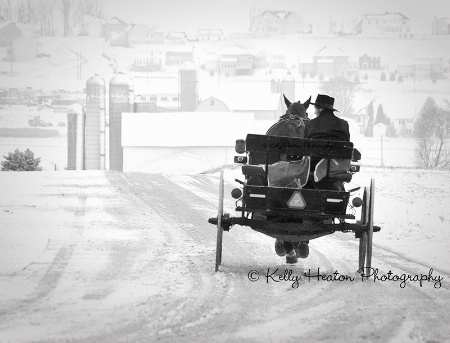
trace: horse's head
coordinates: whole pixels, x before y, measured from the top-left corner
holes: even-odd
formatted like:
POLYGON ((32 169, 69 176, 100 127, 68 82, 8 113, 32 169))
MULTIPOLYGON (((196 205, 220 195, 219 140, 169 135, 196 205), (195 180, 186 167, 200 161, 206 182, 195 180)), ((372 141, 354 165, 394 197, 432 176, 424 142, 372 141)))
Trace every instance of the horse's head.
POLYGON ((300 138, 304 136, 305 122, 309 120, 307 115, 306 110, 310 105, 311 97, 305 102, 303 104, 299 101, 292 103, 283 95, 284 99, 287 107, 288 108, 285 115, 281 116, 279 121, 273 125, 269 129, 266 133, 268 135, 281 136, 296 137, 300 137, 300 138))
POLYGON ((311 97, 306 101, 303 104, 299 101, 292 103, 288 100, 284 94, 283 93, 284 100, 287 107, 287 109, 286 114, 290 115, 299 116, 302 118, 307 119, 308 117, 306 111, 309 106, 311 101, 311 97))

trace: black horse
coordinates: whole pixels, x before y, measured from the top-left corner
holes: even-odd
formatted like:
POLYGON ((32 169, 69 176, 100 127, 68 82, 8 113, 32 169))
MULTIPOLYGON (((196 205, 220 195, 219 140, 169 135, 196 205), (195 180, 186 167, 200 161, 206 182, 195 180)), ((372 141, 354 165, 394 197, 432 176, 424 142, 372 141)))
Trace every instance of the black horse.
POLYGON ((299 101, 292 103, 288 100, 283 93, 284 100, 287 107, 287 111, 284 115, 280 117, 279 121, 270 127, 266 133, 266 135, 284 136, 304 138, 305 123, 310 120, 309 119, 306 111, 310 105, 311 97, 306 101, 303 104, 299 101))

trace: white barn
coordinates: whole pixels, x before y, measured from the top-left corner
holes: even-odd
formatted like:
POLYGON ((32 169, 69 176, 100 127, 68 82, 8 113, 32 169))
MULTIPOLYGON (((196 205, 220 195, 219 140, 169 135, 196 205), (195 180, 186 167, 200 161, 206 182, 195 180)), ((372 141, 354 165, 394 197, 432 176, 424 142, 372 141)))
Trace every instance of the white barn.
POLYGON ((167 173, 184 174, 195 174, 226 164, 232 164, 236 154, 234 148, 236 139, 245 139, 247 133, 259 133, 254 124, 254 115, 250 113, 216 112, 175 112, 171 113, 122 113, 122 122, 123 170, 129 172, 167 173))

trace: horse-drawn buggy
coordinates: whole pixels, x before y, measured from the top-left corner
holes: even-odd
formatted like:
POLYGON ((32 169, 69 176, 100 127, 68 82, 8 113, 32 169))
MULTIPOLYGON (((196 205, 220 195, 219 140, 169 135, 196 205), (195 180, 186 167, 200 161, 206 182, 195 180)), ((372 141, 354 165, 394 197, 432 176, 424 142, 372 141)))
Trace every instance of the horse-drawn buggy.
POLYGON ((372 251, 372 234, 381 229, 373 224, 374 208, 374 178, 368 186, 354 188, 348 187, 354 173, 358 172, 361 155, 351 142, 323 140, 271 135, 248 134, 245 140, 237 140, 235 149, 238 154, 233 161, 242 165, 243 180, 235 180, 240 186, 232 190, 231 195, 236 201, 236 211, 241 215, 234 217, 224 211, 224 183, 223 170, 220 174, 218 216, 209 219, 209 223, 217 225, 216 263, 215 270, 217 271, 222 261, 222 239, 224 231, 228 231, 235 225, 247 226, 257 231, 276 239, 276 242, 290 242, 296 247, 297 257, 307 257, 308 253, 299 256, 297 248, 303 247, 311 240, 338 232, 352 232, 359 241, 359 257, 358 268, 359 272, 371 267, 372 251), (318 187, 321 179, 337 187, 318 187), (292 182, 279 183, 281 173, 292 182), (315 167, 310 169, 310 159, 320 160, 315 167))

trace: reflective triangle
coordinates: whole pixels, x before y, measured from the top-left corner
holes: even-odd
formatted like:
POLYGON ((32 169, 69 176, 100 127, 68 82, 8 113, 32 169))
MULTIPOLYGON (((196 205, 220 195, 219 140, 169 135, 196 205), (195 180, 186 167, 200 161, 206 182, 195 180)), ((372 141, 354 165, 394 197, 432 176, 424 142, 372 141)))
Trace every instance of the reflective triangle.
POLYGON ((287 203, 288 207, 291 208, 296 208, 303 209, 306 205, 306 203, 301 194, 299 191, 295 191, 287 203))

